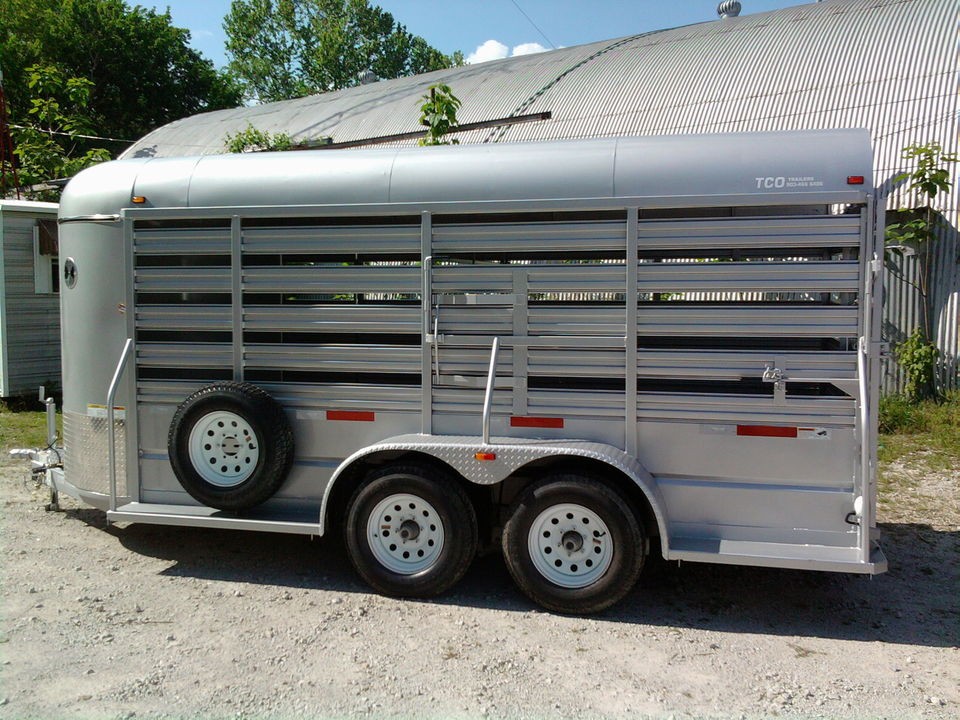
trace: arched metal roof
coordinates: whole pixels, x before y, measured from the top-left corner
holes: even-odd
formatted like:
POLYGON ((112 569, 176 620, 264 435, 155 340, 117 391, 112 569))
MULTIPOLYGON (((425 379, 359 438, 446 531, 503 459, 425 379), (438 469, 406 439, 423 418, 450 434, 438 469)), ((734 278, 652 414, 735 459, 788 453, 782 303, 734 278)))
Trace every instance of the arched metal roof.
POLYGON ((460 133, 460 143, 536 140, 609 136, 849 127, 871 128, 881 171, 894 167, 904 144, 938 137, 945 146, 957 142, 957 30, 960 7, 955 0, 833 0, 776 11, 743 16, 378 83, 300 99, 201 114, 160 127, 130 148, 124 157, 196 155, 223 152, 225 136, 252 124, 260 130, 289 133, 298 143, 326 137, 337 143, 417 131, 420 99, 429 85, 440 80, 450 85, 464 104, 459 116, 461 124, 549 111, 551 119, 460 133))

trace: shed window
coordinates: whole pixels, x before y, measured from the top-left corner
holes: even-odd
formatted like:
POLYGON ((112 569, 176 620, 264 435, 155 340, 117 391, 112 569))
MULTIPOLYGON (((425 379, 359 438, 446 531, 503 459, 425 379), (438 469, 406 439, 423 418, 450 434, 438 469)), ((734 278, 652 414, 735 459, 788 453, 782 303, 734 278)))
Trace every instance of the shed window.
POLYGON ((58 227, 55 220, 38 220, 34 230, 34 252, 35 294, 54 294, 59 292, 58 254, 59 250, 58 227))

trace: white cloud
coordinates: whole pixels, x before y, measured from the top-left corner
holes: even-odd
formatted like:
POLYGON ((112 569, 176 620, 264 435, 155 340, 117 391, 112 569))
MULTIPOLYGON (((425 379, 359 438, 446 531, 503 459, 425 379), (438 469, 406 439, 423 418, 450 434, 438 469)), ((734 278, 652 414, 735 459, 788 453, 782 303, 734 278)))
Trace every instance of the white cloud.
POLYGON ((467 56, 466 64, 474 64, 488 61, 537 53, 546 51, 546 48, 535 42, 525 43, 515 46, 512 50, 506 45, 494 39, 490 39, 478 46, 474 52, 467 56))
POLYGON ((544 52, 547 49, 538 43, 532 42, 528 43, 525 43, 515 46, 512 51, 511 56, 517 56, 533 54, 544 52))
POLYGON ((509 47, 494 39, 490 39, 478 46, 474 52, 467 56, 466 61, 467 64, 475 64, 508 57, 509 51, 509 47))

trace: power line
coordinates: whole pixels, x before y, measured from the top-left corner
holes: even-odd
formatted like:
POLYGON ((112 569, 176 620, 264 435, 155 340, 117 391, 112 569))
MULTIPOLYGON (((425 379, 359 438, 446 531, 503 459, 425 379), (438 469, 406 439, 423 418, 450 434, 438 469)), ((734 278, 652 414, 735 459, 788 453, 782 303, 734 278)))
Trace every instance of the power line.
POLYGON ((541 29, 525 11, 519 5, 516 0, 511 0, 512 3, 517 9, 537 31, 550 47, 552 49, 556 49, 556 45, 549 39, 541 29))
MULTIPOLYGON (((73 133, 69 133, 56 131, 39 129, 38 131, 46 134, 50 134, 76 138, 100 140, 130 144, 134 144, 136 141, 106 137, 73 133)), ((17 129, 36 129, 29 127, 10 123, 9 127, 17 129)))

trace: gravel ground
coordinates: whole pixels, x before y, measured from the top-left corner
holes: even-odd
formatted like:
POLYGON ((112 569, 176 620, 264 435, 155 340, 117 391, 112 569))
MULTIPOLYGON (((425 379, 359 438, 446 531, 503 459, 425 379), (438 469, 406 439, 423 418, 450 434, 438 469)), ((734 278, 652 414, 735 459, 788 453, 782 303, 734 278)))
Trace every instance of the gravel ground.
POLYGON ((138 525, 107 527, 103 513, 63 499, 64 513, 45 512, 46 493, 29 482, 23 463, 0 462, 2 521, 0 608, 0 718, 471 718, 960 718, 960 484, 956 472, 932 477, 930 487, 914 472, 909 492, 934 502, 936 522, 916 516, 926 502, 906 502, 913 509, 900 515, 887 504, 881 515, 890 572, 877 577, 687 564, 655 567, 620 606, 590 619, 557 616, 536 609, 513 588, 499 555, 479 558, 455 592, 433 602, 398 601, 371 594, 355 576, 338 542, 272 534, 138 525))

